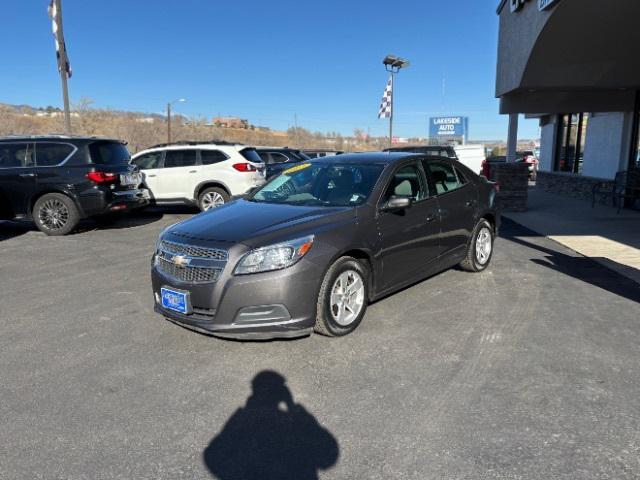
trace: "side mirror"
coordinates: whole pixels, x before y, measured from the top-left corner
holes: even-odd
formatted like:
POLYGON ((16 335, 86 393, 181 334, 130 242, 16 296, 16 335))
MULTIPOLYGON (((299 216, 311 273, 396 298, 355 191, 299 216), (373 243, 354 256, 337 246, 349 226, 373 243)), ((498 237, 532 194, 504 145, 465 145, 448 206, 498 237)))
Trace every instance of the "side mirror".
POLYGON ((411 199, 408 197, 392 197, 382 206, 381 210, 390 212, 404 210, 410 207, 412 203, 411 199))

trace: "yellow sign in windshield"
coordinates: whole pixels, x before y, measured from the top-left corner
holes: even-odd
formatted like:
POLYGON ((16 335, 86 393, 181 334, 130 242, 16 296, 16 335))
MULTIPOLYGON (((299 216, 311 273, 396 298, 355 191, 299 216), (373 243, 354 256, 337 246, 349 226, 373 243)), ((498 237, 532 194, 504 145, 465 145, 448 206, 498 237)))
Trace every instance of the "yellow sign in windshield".
POLYGON ((307 168, 311 166, 311 164, 309 163, 305 163, 290 168, 284 171, 283 170, 283 174, 288 175, 292 174, 307 168))

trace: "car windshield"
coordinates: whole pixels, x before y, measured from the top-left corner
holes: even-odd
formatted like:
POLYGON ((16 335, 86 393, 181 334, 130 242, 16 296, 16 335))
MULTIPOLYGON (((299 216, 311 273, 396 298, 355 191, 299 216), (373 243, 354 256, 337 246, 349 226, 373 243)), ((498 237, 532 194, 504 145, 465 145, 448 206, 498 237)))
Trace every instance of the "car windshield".
POLYGON ((255 192, 248 200, 256 202, 279 203, 292 205, 345 206, 354 206, 362 204, 367 200, 383 169, 382 165, 373 165, 308 162, 290 168, 255 192))

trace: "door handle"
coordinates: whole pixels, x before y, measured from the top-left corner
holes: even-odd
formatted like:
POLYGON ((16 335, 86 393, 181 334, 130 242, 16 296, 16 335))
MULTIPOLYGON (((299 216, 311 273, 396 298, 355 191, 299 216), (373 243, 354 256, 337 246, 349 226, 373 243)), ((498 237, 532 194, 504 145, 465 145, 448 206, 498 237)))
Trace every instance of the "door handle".
POLYGON ((154 174, 150 174, 152 175, 145 175, 149 178, 152 178, 157 176, 154 174))
POLYGON ((193 174, 198 172, 195 170, 189 171, 190 174, 193 174))
POLYGON ((436 220, 437 216, 436 215, 432 213, 433 214, 429 214, 426 218, 426 222, 429 223, 430 223, 436 220))
POLYGON ((469 200, 465 203, 466 207, 471 207, 475 205, 476 201, 474 200, 469 200))
POLYGON ((35 177, 35 173, 23 173, 18 175, 21 177, 24 178, 31 178, 35 177))

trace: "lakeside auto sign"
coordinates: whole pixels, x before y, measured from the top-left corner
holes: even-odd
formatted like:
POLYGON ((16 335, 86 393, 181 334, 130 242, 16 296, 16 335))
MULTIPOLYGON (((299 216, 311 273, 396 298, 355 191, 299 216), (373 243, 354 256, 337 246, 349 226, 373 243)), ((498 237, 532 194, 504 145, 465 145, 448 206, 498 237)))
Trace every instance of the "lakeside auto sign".
POLYGON ((430 118, 429 136, 432 138, 445 137, 461 137, 468 138, 468 117, 454 116, 450 117, 434 117, 430 118))
MULTIPOLYGON (((511 12, 516 12, 522 9, 528 0, 509 0, 511 8, 511 12)), ((559 0, 537 0, 539 10, 542 11, 547 9, 554 5, 559 0)))

